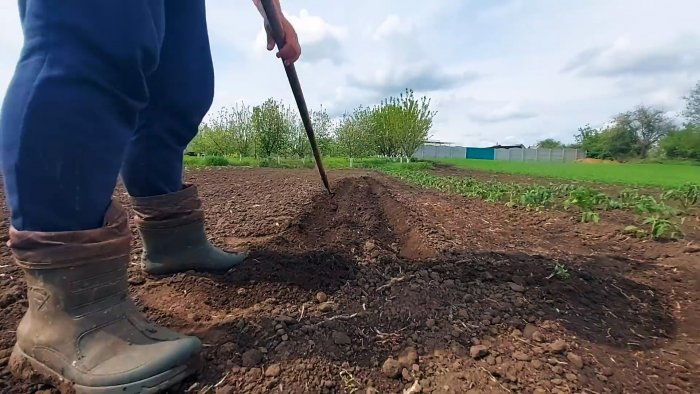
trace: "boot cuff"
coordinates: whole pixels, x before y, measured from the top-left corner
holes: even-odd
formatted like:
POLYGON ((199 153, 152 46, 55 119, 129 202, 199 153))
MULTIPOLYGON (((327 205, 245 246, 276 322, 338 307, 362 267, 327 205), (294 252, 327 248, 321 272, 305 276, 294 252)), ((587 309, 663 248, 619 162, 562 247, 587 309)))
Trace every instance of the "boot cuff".
POLYGON ((52 269, 79 265, 105 259, 112 259, 129 255, 131 246, 131 234, 128 223, 128 218, 124 209, 118 201, 113 200, 107 211, 101 228, 78 231, 54 232, 19 231, 10 227, 8 244, 18 265, 27 269, 52 269))
POLYGON ((177 227, 203 220, 204 216, 202 210, 197 187, 191 184, 184 184, 182 190, 177 192, 161 195, 145 197, 131 197, 132 205, 135 212, 135 223, 139 228, 159 229, 177 227))

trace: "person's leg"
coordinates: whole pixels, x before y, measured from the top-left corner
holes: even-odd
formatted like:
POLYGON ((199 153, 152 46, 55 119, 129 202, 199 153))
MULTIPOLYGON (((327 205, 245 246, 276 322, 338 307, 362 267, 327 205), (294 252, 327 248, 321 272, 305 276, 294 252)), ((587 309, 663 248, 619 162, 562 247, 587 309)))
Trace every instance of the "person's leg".
POLYGON ((209 42, 204 0, 178 0, 165 3, 166 26, 164 39, 160 54, 160 65, 147 79, 150 94, 149 105, 139 113, 139 123, 126 152, 121 175, 130 195, 137 197, 146 197, 178 192, 183 187, 183 155, 187 146, 197 133, 199 125, 211 106, 214 93, 214 74, 209 42))
POLYGON ((111 199, 127 143, 135 128, 139 112, 147 105, 148 91, 145 79, 157 66, 164 27, 163 1, 114 0, 32 0, 19 2, 25 42, 14 76, 3 102, 0 127, 0 152, 8 205, 11 211, 9 246, 26 279, 29 306, 17 329, 17 342, 12 354, 11 371, 20 378, 59 382, 64 379, 74 383, 78 392, 136 392, 145 387, 171 386, 191 373, 191 361, 200 348, 199 340, 153 326, 144 319, 128 295, 127 268, 129 263, 131 235, 125 211, 111 199))
POLYGON ((200 0, 179 0, 165 3, 166 26, 159 67, 147 80, 151 95, 148 106, 140 113, 139 125, 128 146, 121 174, 124 183, 132 198, 137 224, 144 242, 143 266, 146 273, 163 274, 192 270, 226 271, 240 263, 245 256, 226 253, 210 244, 204 231, 204 219, 196 187, 192 185, 183 185, 183 155, 188 144, 195 137, 201 122, 211 105, 214 92, 214 75, 206 21, 205 2, 200 0))

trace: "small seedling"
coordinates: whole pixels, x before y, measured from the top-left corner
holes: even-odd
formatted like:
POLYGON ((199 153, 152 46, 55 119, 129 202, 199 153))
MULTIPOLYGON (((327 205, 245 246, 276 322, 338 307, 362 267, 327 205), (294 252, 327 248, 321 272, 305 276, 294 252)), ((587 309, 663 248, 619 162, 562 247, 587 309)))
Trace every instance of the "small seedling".
POLYGON ((631 235, 634 237, 639 238, 643 238, 647 236, 648 236, 648 232, 645 230, 633 225, 628 225, 630 226, 626 226, 623 230, 623 233, 631 235))
POLYGON ((692 206, 697 204, 700 200, 700 185, 689 183, 666 191, 662 196, 662 200, 670 200, 677 201, 685 212, 692 206))
POLYGON ((565 265, 561 263, 556 263, 553 270, 552 274, 550 274, 547 278, 547 279, 551 279, 551 278, 556 276, 558 279, 563 280, 567 280, 571 277, 570 273, 565 265))
POLYGON ((600 216, 597 212, 589 211, 585 211, 587 212, 582 212, 581 217, 581 222, 584 223, 590 222, 597 223, 600 221, 600 216))
POLYGON ((674 240, 678 239, 682 236, 682 232, 679 226, 667 219, 659 217, 659 215, 653 215, 644 220, 643 224, 650 224, 650 234, 652 238, 656 240, 665 239, 674 240))

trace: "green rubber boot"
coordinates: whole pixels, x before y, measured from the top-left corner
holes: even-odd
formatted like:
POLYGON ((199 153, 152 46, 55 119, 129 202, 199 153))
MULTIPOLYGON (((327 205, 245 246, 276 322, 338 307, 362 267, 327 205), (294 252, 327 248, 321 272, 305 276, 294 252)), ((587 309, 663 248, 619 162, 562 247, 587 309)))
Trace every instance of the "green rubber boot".
POLYGON ((87 231, 44 233, 11 230, 9 242, 17 263, 24 271, 28 289, 28 309, 17 328, 17 341, 10 359, 10 370, 17 378, 36 383, 50 383, 64 392, 75 392, 79 394, 153 393, 174 387, 198 370, 201 342, 195 337, 188 337, 150 323, 138 310, 128 294, 127 270, 131 239, 125 211, 115 203, 109 208, 103 228, 87 231))
POLYGON ((244 261, 245 254, 228 253, 212 245, 206 237, 204 222, 204 217, 197 189, 194 185, 184 185, 181 191, 164 195, 148 197, 131 197, 136 216, 135 221, 143 242, 142 267, 146 273, 154 275, 163 275, 193 270, 201 272, 226 272, 244 261))

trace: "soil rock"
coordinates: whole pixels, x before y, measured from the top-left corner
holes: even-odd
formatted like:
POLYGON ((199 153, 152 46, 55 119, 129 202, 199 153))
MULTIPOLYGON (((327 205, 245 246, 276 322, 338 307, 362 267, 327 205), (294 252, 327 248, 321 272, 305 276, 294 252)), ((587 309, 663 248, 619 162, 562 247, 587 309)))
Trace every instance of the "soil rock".
POLYGON ((532 339, 533 335, 538 329, 538 327, 532 324, 527 324, 523 330, 523 337, 527 338, 528 339, 532 339))
POLYGON ((281 373, 281 366, 278 364, 271 364, 265 371, 265 376, 268 377, 276 377, 280 375, 281 373))
POLYGON ((234 387, 229 385, 225 385, 227 386, 223 386, 216 389, 215 394, 232 394, 236 393, 236 391, 234 387))
POLYGON ((402 371, 401 364, 396 360, 392 358, 388 358, 383 364, 382 369, 383 374, 390 378, 396 378, 400 375, 402 371))
POLYGON ((470 356, 475 359, 477 359, 481 358, 485 356, 489 353, 489 347, 484 345, 475 345, 477 346, 472 346, 470 349, 470 356))
POLYGON ((560 354, 558 353, 563 353, 568 347, 568 346, 565 340, 559 339, 553 343, 549 344, 548 349, 551 353, 560 354))
POLYGON ((398 356, 398 361, 402 366, 406 368, 410 368, 418 362, 418 355, 416 349, 412 347, 408 347, 398 356))
POLYGON ((315 297, 316 299, 319 303, 323 303, 327 302, 328 298, 328 296, 323 292, 318 292, 315 297))
POLYGON ((683 253, 691 254, 700 253, 700 245, 689 245, 685 247, 684 246, 683 253))
POLYGON ((570 352, 567 354, 567 358, 571 364, 573 366, 577 369, 579 369, 583 368, 584 364, 582 357, 575 354, 575 353, 570 352))
POLYGON ((334 331, 332 334, 332 338, 334 343, 340 345, 348 345, 352 342, 350 338, 346 333, 338 331, 334 331))
POLYGON ((260 350, 256 349, 251 349, 242 354, 241 358, 241 362, 243 366, 248 368, 253 367, 261 363, 263 358, 263 354, 260 350))
POLYGON ((513 358, 519 361, 529 361, 531 360, 531 356, 525 353, 520 351, 517 351, 513 353, 513 358))

